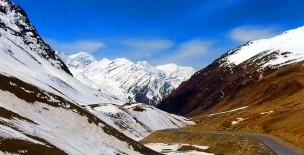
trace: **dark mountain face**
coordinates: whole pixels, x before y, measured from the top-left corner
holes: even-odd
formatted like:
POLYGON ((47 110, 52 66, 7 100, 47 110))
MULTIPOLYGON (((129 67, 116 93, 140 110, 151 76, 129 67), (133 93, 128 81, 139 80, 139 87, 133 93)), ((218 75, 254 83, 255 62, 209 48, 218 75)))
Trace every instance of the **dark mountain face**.
POLYGON ((218 131, 237 131, 269 134, 275 136, 304 148, 304 142, 303 138, 304 128, 304 78, 304 61, 287 65, 277 69, 273 69, 269 70, 260 77, 258 81, 254 81, 238 90, 233 97, 228 96, 232 92, 226 92, 226 95, 217 103, 207 110, 196 111, 190 114, 196 122, 197 124, 188 128, 197 130, 218 131))
MULTIPOLYGON (((260 83, 267 76, 287 66, 297 64, 303 60, 303 53, 304 46, 299 45, 299 40, 304 36, 303 27, 294 30, 288 31, 274 38, 249 42, 230 51, 223 55, 208 66, 196 73, 187 81, 183 83, 159 104, 158 108, 166 111, 172 113, 189 116, 195 116, 203 113, 214 107, 224 104, 230 104, 235 101, 240 97, 239 95, 242 90, 249 90, 260 83)), ((272 89, 265 87, 265 89, 269 89, 268 93, 272 93, 276 91, 276 87, 272 89)), ((302 89, 303 85, 299 84, 293 92, 295 93, 298 89, 302 89)), ((261 100, 254 103, 261 104, 265 101, 261 100)), ((258 91, 265 91, 263 90, 252 90, 252 93, 258 91)), ((286 88, 278 88, 281 89, 291 89, 288 87, 286 88)), ((279 92, 283 95, 284 91, 279 92)))
POLYGON ((198 72, 189 80, 185 82, 159 104, 158 108, 170 112, 182 115, 194 115, 207 110, 217 104, 225 98, 231 99, 235 97, 239 90, 249 86, 259 80, 261 74, 256 70, 256 66, 252 65, 247 65, 232 67, 220 67, 221 63, 220 61, 215 61, 210 65, 198 72))
POLYGON ((263 72, 257 71, 257 66, 248 64, 245 64, 230 68, 231 67, 218 67, 222 64, 218 61, 216 61, 199 72, 196 73, 191 79, 184 83, 177 89, 160 103, 158 107, 159 108, 166 111, 182 115, 187 115, 191 116, 199 114, 218 104, 225 99, 227 101, 234 99, 239 92, 243 89, 250 87, 262 80, 263 76, 266 76, 277 69, 266 68, 263 72))
POLYGON ((11 34, 19 37, 22 38, 23 42, 30 47, 31 47, 31 50, 35 51, 43 58, 47 60, 54 66, 58 68, 63 70, 69 74, 72 75, 68 68, 67 67, 61 59, 56 55, 54 50, 46 43, 43 40, 39 35, 36 30, 34 26, 32 25, 27 17, 27 15, 23 9, 16 4, 12 3, 7 0, 3 0, 1 1, 4 5, 0 5, 0 12, 2 17, 9 16, 9 21, 6 21, 1 19, 0 22, 0 27, 11 34))

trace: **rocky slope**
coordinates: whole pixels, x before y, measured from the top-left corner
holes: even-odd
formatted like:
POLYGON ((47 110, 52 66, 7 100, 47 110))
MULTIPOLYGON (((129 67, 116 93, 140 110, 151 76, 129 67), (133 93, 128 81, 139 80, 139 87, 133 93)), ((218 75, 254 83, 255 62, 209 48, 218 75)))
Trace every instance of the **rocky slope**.
MULTIPOLYGON (((232 99, 236 98, 239 91, 247 87, 249 87, 261 81, 264 77, 273 72, 280 69, 285 66, 295 64, 304 60, 304 48, 302 41, 304 38, 304 26, 296 29, 285 32, 280 35, 273 38, 254 41, 251 41, 228 52, 203 69, 196 73, 186 82, 185 82, 177 89, 160 103, 158 107, 161 109, 183 115, 195 115, 208 109, 220 103, 225 99, 232 99)), ((301 85, 296 86, 301 88, 301 85)))
MULTIPOLYGON (((26 45, 32 50, 36 52, 39 56, 47 60, 52 65, 63 70, 69 74, 71 74, 67 67, 66 66, 58 56, 56 55, 54 50, 47 44, 43 41, 35 29, 33 25, 31 25, 24 10, 22 9, 17 5, 13 3, 11 3, 8 7, 8 1, 4 0, 0 2, 1 6, 0 7, 1 17, 0 15, 1 22, 0 20, 1 33, 6 40, 9 41, 13 42, 14 41, 18 46, 18 42, 21 42, 26 45), (12 35, 17 36, 14 40, 10 40, 11 38, 6 37, 4 33, 9 33, 12 35)), ((8 54, 13 54, 13 53, 7 50, 8 54)), ((1 42, 4 44, 7 42, 1 42)))
POLYGON ((128 102, 134 102, 145 103, 151 105, 155 105, 160 102, 162 98, 166 96, 173 90, 179 86, 179 84, 188 79, 194 73, 194 69, 190 67, 183 67, 172 64, 163 65, 154 67, 144 61, 142 62, 134 63, 124 58, 120 58, 112 60, 104 59, 97 61, 92 55, 83 52, 68 56, 58 52, 58 54, 65 62, 75 77, 84 83, 94 88, 103 92, 115 93, 116 98, 128 102))
POLYGON ((304 61, 292 65, 288 65, 264 76, 263 79, 256 83, 241 89, 235 97, 230 99, 226 98, 217 105, 195 116, 195 119, 199 125, 193 127, 193 129, 203 130, 217 130, 240 131, 244 131, 264 133, 273 135, 304 148, 304 140, 300 137, 304 137, 304 122, 302 118, 304 117, 304 97, 303 99, 304 91, 304 61))
POLYGON ((184 83, 160 103, 158 107, 161 109, 178 114, 192 116, 198 124, 188 128, 199 130, 208 130, 245 131, 265 133, 276 136, 304 148, 304 140, 302 139, 304 131, 304 122, 302 118, 304 113, 304 83, 303 79, 304 75, 304 47, 302 43, 304 36, 304 26, 287 32, 273 38, 254 41, 249 42, 228 52, 208 66, 197 73, 184 83))
MULTIPOLYGON (((155 154, 157 153, 145 147, 129 137, 136 137, 131 134, 127 136, 120 132, 121 129, 108 122, 115 122, 112 116, 119 110, 127 111, 128 108, 121 106, 124 102, 107 92, 98 91, 89 87, 71 76, 70 72, 66 66, 53 51, 39 36, 35 29, 30 23, 25 13, 19 6, 6 0, 0 0, 0 82, 0 154, 6 153, 29 154, 99 154, 102 152, 104 154, 155 154), (83 106, 94 104, 98 104, 103 107, 102 103, 113 103, 113 108, 107 111, 107 115, 103 117, 96 116, 83 106)), ((167 124, 161 127, 165 128, 182 126, 191 123, 181 117, 176 117, 164 112, 160 112, 157 116, 163 118, 170 118, 169 121, 175 121, 181 124, 167 124)), ((136 114, 130 112, 130 121, 136 122, 136 114)), ((137 131, 137 127, 146 126, 143 121, 138 123, 139 125, 132 128, 137 131)), ((128 126, 127 121, 120 122, 122 126, 128 126)), ((148 131, 142 131, 146 133, 139 136, 146 136, 148 131)), ((148 114, 141 117, 152 117, 148 114)), ((149 128, 149 132, 153 130, 149 128)))

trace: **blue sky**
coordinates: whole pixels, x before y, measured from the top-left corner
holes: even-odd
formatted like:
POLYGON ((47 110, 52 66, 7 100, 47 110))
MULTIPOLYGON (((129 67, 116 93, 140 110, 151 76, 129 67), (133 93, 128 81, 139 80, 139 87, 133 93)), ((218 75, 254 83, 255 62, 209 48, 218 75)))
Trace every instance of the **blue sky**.
POLYGON ((21 6, 27 13, 31 21, 35 26, 40 34, 55 50, 59 50, 68 54, 80 52, 89 52, 98 59, 105 58, 113 59, 119 57, 124 57, 133 61, 147 61, 153 65, 157 65, 169 63, 191 66, 196 69, 200 69, 210 63, 216 58, 228 50, 245 42, 251 40, 266 38, 276 35, 286 30, 296 28, 304 25, 304 0, 298 0, 184 0, 71 0, 11 0, 21 6))

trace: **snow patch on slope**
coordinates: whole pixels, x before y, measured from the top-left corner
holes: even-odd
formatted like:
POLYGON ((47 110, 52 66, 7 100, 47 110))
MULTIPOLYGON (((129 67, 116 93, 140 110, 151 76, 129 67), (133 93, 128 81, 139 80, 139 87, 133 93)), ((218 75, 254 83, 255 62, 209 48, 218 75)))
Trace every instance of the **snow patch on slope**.
POLYGON ((215 155, 212 153, 210 153, 202 152, 210 147, 206 146, 192 145, 188 144, 174 143, 173 144, 157 143, 149 143, 144 145, 156 151, 166 155, 215 155), (184 151, 179 151, 177 150, 184 146, 190 146, 195 148, 194 150, 190 150, 184 151), (202 151, 195 150, 196 149, 198 149, 202 151))
MULTIPOLYGON (((112 136, 107 134, 101 127, 105 125, 98 126, 93 123, 89 123, 86 117, 84 117, 68 109, 54 107, 46 104, 37 102, 34 104, 28 103, 20 99, 13 94, 4 91, 0 91, 1 98, 0 99, 0 106, 31 120, 34 120, 36 124, 21 120, 15 119, 4 119, 0 116, 0 121, 9 124, 9 127, 4 128, 0 127, 0 137, 4 137, 8 134, 2 134, 9 130, 14 131, 13 138, 22 139, 32 141, 26 138, 23 133, 38 137, 42 137, 50 143, 70 154, 100 154, 100 152, 104 152, 104 154, 114 154, 118 153, 139 154, 139 153, 129 148, 128 143, 119 140, 112 136), (11 104, 5 104, 9 102, 11 104)), ((35 140, 34 143, 38 143, 35 140)))
POLYGON ((188 125, 192 125, 195 123, 183 117, 174 115, 160 110, 154 107, 145 104, 135 103, 128 103, 122 106, 112 104, 92 105, 84 107, 89 111, 115 128, 131 138, 136 140, 140 140, 150 134, 154 131, 159 130, 170 128, 179 128, 184 127, 188 125))

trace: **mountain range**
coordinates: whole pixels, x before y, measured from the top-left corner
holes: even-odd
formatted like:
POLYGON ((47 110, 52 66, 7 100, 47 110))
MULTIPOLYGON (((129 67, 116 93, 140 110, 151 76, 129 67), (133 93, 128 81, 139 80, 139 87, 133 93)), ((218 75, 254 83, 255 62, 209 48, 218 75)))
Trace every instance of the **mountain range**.
POLYGON ((182 117, 173 115, 159 110, 151 106, 138 103, 131 103, 127 104, 106 91, 99 91, 86 85, 73 77, 71 72, 62 60, 56 55, 54 50, 49 45, 45 43, 27 17, 25 11, 15 4, 7 0, 0 0, 0 97, 0 154, 6 153, 17 154, 98 154, 139 154, 147 153, 150 154, 159 154, 136 141, 143 138, 152 132, 159 129, 183 127, 193 123, 182 117))
MULTIPOLYGON (((227 52, 196 73, 192 67, 184 67, 172 64, 153 66, 144 61, 135 63, 124 58, 96 60, 92 55, 82 52, 68 56, 61 52, 54 51, 40 36, 29 20, 25 11, 16 4, 6 0, 0 0, 0 149, 0 154, 93 154, 160 154, 144 146, 140 141, 155 131, 166 129, 172 134, 156 137, 164 141, 174 140, 179 143, 175 138, 183 138, 184 134, 190 133, 196 138, 190 138, 191 142, 195 143, 206 138, 198 137, 196 133, 204 134, 212 140, 223 134, 216 131, 234 131, 240 133, 242 138, 246 138, 243 132, 263 133, 275 136, 304 148, 304 125, 303 121, 304 115, 304 26, 283 33, 275 37, 248 42, 227 52), (184 128, 177 132, 174 128, 184 128)), ((192 146, 186 144, 181 148, 186 150, 192 146)), ((248 143, 248 138, 235 144, 248 143)), ((214 144, 219 148, 223 142, 214 144)), ((233 143, 234 133, 229 143, 233 143)), ((160 136, 163 131, 158 131, 160 136)))
POLYGON ((62 59, 76 78, 91 87, 115 97, 115 98, 124 102, 134 102, 143 103, 151 105, 156 105, 166 96, 183 82, 191 77, 195 72, 193 68, 189 67, 184 67, 173 64, 160 65, 155 67, 144 61, 135 63, 123 58, 119 58, 111 60, 105 58, 99 61, 98 61, 90 54, 82 52, 68 56, 61 52, 56 52, 62 59))

